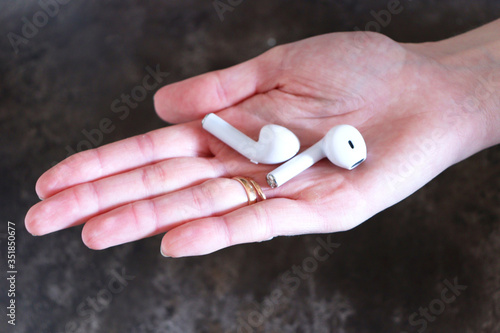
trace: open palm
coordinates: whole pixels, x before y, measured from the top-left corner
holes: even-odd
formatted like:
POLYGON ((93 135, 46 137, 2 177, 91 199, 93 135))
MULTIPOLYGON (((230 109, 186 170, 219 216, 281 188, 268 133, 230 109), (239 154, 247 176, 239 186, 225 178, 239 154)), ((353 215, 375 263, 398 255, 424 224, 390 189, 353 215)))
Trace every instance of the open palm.
POLYGON ((26 216, 26 227, 32 234, 41 235, 84 223, 82 239, 89 248, 101 249, 161 233, 167 232, 162 242, 162 253, 173 257, 205 254, 234 244, 266 240, 279 235, 332 232, 353 228, 375 214, 408 196, 450 165, 465 157, 458 150, 460 136, 447 129, 457 125, 456 119, 444 115, 454 112, 457 106, 447 89, 450 76, 445 67, 418 51, 418 47, 399 44, 381 35, 359 32, 329 34, 277 47, 252 60, 224 70, 209 73, 164 87, 155 95, 155 106, 160 117, 172 123, 181 123, 73 155, 46 172, 37 182, 37 192, 44 200, 32 207, 26 216), (294 132, 301 141, 302 150, 318 141, 336 124, 349 124, 358 128, 367 142, 368 158, 361 166, 351 171, 338 168, 325 159, 278 188, 272 189, 267 186, 264 176, 277 166, 253 164, 201 128, 201 119, 209 112, 214 112, 250 137, 256 138, 261 127, 270 123, 282 125, 294 132), (262 186, 268 199, 248 207, 244 189, 232 176, 252 177, 262 186))

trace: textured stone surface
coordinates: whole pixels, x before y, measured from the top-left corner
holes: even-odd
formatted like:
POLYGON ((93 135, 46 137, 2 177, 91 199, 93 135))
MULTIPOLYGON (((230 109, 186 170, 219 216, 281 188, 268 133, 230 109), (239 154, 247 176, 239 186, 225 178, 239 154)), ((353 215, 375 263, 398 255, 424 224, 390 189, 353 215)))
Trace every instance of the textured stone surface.
MULTIPOLYGON (((500 176, 500 146, 486 150, 444 172, 416 194, 376 216, 352 231, 337 234, 277 238, 269 242, 233 247, 208 256, 174 260, 161 258, 159 251, 159 236, 98 252, 87 249, 81 242, 79 227, 42 237, 31 237, 22 224, 27 209, 38 200, 33 187, 38 176, 85 139, 81 131, 97 128, 102 117, 111 119, 116 129, 103 137, 103 144, 166 125, 153 114, 152 92, 123 120, 110 110, 112 101, 142 82, 146 66, 157 66, 171 73, 164 84, 234 64, 266 51, 275 41, 279 44, 323 33, 364 28, 373 18, 369 11, 385 9, 387 1, 245 1, 219 19, 211 1, 70 1, 15 53, 7 38, 7 32, 21 33, 23 16, 31 20, 40 7, 36 1, 0 1, 0 174, 0 220, 4 234, 7 220, 16 222, 18 236, 17 327, 6 327, 3 309, 0 332, 229 332, 413 332, 422 326, 410 326, 409 315, 440 297, 447 279, 468 286, 435 320, 429 321, 426 332, 500 332, 500 176), (325 242, 328 238, 341 245, 322 263, 311 259, 319 238, 325 242), (120 286, 113 274, 123 271, 134 278, 120 286), (312 272, 303 276, 295 271, 294 265, 303 265, 312 272), (95 298, 102 301, 95 309, 91 305, 95 298)), ((404 9, 382 32, 399 41, 437 40, 463 32, 500 16, 500 3, 493 1, 402 1, 404 9)), ((6 301, 5 279, 0 285, 2 309, 6 301)), ((5 261, 5 238, 0 238, 2 266, 5 261)))

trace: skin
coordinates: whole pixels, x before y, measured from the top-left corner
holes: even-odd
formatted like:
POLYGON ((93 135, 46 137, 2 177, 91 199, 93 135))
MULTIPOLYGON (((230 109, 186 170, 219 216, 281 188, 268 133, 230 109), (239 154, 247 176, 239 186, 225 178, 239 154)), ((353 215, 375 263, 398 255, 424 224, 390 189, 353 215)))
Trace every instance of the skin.
POLYGON ((26 215, 26 228, 34 235, 42 235, 85 223, 82 233, 83 242, 92 249, 101 249, 166 232, 161 244, 161 252, 166 256, 176 257, 202 255, 236 244, 267 240, 275 236, 333 232, 351 229, 377 213, 409 196, 445 169, 479 151, 500 142, 500 44, 498 35, 500 20, 473 31, 441 42, 418 44, 400 44, 380 34, 363 32, 328 34, 277 47, 253 59, 230 68, 205 74, 163 87, 155 96, 155 106, 159 117, 175 125, 73 155, 44 173, 37 182, 36 191, 43 200, 32 207, 26 215), (364 136, 368 149, 367 161, 352 171, 341 169, 324 159, 277 189, 268 187, 264 176, 277 166, 253 164, 201 128, 201 118, 212 111, 249 136, 256 138, 262 125, 273 123, 287 127, 299 137, 303 150, 321 139, 332 126, 345 123, 357 127, 364 136), (232 176, 250 176, 261 185, 268 199, 247 207, 245 190, 232 176))

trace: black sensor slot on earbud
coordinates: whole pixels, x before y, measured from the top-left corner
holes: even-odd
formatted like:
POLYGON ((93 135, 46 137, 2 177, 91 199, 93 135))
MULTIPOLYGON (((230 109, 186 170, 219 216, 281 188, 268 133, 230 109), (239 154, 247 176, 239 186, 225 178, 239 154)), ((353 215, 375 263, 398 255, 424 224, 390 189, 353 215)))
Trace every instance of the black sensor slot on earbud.
POLYGON ((355 168, 357 166, 362 163, 365 159, 363 159, 357 162, 351 166, 351 169, 355 168))

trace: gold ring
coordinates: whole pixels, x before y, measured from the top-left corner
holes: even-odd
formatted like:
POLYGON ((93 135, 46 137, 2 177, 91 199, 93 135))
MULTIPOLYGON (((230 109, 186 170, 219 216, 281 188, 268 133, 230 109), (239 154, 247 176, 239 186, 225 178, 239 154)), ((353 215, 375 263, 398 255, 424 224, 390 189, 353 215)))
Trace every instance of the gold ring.
POLYGON ((243 177, 234 177, 231 179, 237 180, 244 188, 248 198, 248 205, 250 205, 255 204, 258 200, 259 197, 262 201, 263 200, 267 199, 261 188, 254 180, 249 178, 243 177))
POLYGON ((257 182, 250 178, 247 178, 250 182, 252 184, 261 200, 266 200, 266 197, 260 186, 257 182))

